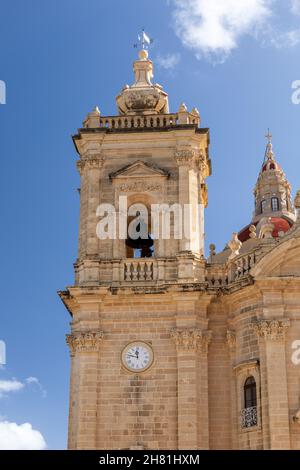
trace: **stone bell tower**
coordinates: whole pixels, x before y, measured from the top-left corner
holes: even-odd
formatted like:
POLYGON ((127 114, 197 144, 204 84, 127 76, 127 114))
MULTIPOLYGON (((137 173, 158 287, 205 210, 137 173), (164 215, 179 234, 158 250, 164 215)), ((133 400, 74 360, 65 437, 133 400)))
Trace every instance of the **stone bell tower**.
POLYGON ((209 301, 201 286, 205 284, 204 235, 204 209, 207 204, 206 178, 210 175, 209 142, 209 130, 200 126, 200 116, 196 108, 189 112, 183 103, 176 113, 169 113, 168 96, 161 86, 153 83, 153 63, 148 57, 148 52, 143 48, 133 66, 135 78, 133 85, 126 85, 116 99, 118 115, 104 117, 97 107, 89 114, 73 139, 79 157, 77 165, 81 177, 79 243, 78 258, 75 264, 75 284, 59 294, 71 315, 71 332, 67 337, 71 355, 70 404, 69 415, 69 449, 161 449, 208 448, 207 348, 211 335, 207 328, 207 306, 209 301), (132 217, 140 215, 139 204, 148 209, 149 221, 146 249, 141 241, 135 241, 128 236, 127 227, 132 217), (170 237, 163 236, 161 230, 155 238, 152 215, 153 208, 162 207, 158 219, 163 223, 169 216, 170 226, 170 237), (187 208, 187 216, 179 216, 180 226, 187 226, 180 236, 175 236, 175 210, 167 208, 187 208), (111 224, 105 236, 101 235, 101 224, 106 216, 111 224))

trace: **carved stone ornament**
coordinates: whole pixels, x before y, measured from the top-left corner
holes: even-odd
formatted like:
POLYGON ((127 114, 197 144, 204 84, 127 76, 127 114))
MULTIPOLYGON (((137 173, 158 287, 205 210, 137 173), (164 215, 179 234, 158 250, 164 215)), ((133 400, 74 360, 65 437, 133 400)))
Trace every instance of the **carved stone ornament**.
POLYGON ((171 337, 174 341, 178 350, 191 350, 196 351, 200 349, 202 352, 206 352, 212 336, 212 332, 208 330, 204 331, 200 329, 196 328, 183 329, 177 328, 173 328, 170 333, 171 337))
POLYGON ((118 186, 118 190, 121 192, 135 192, 162 191, 162 184, 148 183, 141 181, 135 181, 137 182, 125 183, 124 183, 118 186))
POLYGON ((230 248, 231 252, 230 257, 229 255, 229 260, 231 260, 238 256, 242 245, 241 241, 238 239, 238 235, 237 233, 233 233, 232 239, 228 242, 228 247, 230 248))
POLYGON ((103 339, 104 335, 104 331, 87 331, 85 332, 79 332, 71 334, 66 335, 66 341, 70 349, 71 356, 74 356, 77 351, 92 352, 98 351, 100 344, 103 339))
POLYGON ((236 345, 236 336, 235 332, 231 330, 227 330, 226 337, 228 347, 230 351, 233 351, 235 349, 236 345))
POLYGON ((85 169, 101 169, 103 165, 104 161, 103 157, 90 156, 88 157, 77 161, 77 168, 80 174, 81 175, 85 169))
POLYGON ((285 334, 287 329, 290 325, 290 319, 282 319, 280 320, 260 320, 253 324, 253 328, 256 334, 261 338, 272 340, 282 340, 285 338, 285 334))

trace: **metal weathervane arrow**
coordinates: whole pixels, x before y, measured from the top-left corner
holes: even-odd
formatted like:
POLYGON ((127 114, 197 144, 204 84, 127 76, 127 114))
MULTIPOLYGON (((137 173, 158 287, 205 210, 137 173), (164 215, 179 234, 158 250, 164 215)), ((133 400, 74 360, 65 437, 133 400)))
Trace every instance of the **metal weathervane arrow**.
MULTIPOLYGON (((142 33, 140 34, 138 34, 138 41, 141 46, 143 50, 146 49, 148 49, 150 45, 151 44, 155 41, 147 35, 144 29, 142 29, 142 33)), ((133 45, 136 49, 138 47, 138 43, 137 43, 133 45)))

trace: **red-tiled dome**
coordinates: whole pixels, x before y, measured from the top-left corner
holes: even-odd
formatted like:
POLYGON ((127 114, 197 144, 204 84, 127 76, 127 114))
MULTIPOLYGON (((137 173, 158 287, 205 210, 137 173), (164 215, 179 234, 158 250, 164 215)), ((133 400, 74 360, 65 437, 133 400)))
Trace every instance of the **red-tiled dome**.
MULTIPOLYGON (((271 218, 271 222, 274 226, 274 229, 272 233, 273 238, 278 238, 280 232, 284 232, 285 233, 290 229, 292 225, 290 222, 283 218, 271 218)), ((238 237, 241 242, 244 242, 250 238, 250 230, 249 230, 251 225, 257 226, 259 222, 257 222, 253 224, 250 224, 244 228, 239 232, 238 237)))

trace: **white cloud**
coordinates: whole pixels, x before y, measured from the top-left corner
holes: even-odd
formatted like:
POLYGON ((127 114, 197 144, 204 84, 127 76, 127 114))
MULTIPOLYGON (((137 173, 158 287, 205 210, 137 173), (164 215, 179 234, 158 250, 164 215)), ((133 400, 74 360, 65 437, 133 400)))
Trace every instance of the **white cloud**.
POLYGON ((0 423, 0 450, 44 450, 46 447, 46 443, 42 434, 38 431, 33 429, 31 423, 26 423, 19 425, 12 422, 4 421, 0 423))
POLYGON ((14 379, 12 380, 0 380, 0 398, 4 396, 8 393, 11 392, 18 391, 23 388, 24 388, 24 384, 14 379))
POLYGON ((237 47, 239 39, 244 35, 249 34, 256 34, 257 30, 269 19, 272 13, 270 7, 272 0, 177 0, 171 0, 175 7, 173 14, 175 23, 175 31, 185 46, 195 50, 197 57, 204 56, 208 57, 218 62, 224 61, 231 51, 237 47))
POLYGON ((287 47, 293 47, 297 45, 300 41, 300 29, 296 29, 292 30, 274 35, 273 36, 271 41, 274 46, 278 48, 287 47))
POLYGON ((291 0, 291 12, 296 15, 300 15, 300 0, 291 0))
POLYGON ((47 392, 46 391, 38 379, 38 378, 30 376, 31 377, 26 378, 25 382, 29 385, 34 385, 38 387, 38 388, 41 392, 43 397, 45 397, 47 396, 47 392))
MULTIPOLYGON (((277 47, 292 47, 300 43, 300 29, 285 30, 277 24, 271 24, 281 19, 276 9, 279 0, 169 0, 174 7, 173 15, 175 32, 185 46, 194 50, 197 58, 204 57, 215 63, 223 63, 233 50, 239 46, 241 39, 245 36, 251 36, 265 45, 271 45, 277 47)), ((286 5, 288 11, 296 15, 300 15, 300 0, 291 0, 286 5)))
POLYGON ((28 386, 34 386, 38 388, 42 394, 43 397, 46 397, 47 393, 46 391, 40 382, 36 377, 31 376, 27 378, 26 378, 24 383, 19 381, 15 379, 9 380, 0 380, 0 398, 6 397, 5 396, 9 393, 18 391, 22 389, 27 385, 28 386))
POLYGON ((159 55, 156 60, 156 61, 158 65, 159 66, 165 69, 171 69, 175 68, 178 64, 180 60, 180 54, 176 53, 173 54, 159 55))

